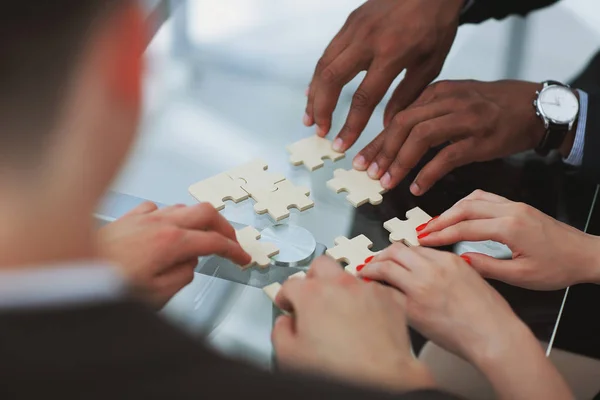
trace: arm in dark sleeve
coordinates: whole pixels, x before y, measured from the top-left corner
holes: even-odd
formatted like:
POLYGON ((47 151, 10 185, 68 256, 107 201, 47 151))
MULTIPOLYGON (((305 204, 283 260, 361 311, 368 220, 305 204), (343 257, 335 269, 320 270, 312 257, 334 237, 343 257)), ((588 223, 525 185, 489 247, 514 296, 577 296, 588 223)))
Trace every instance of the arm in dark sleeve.
POLYGON ((0 387, 0 399, 23 399, 53 398, 68 399, 193 399, 222 398, 226 399, 261 398, 301 399, 380 400, 448 400, 457 398, 434 390, 429 390, 400 394, 387 393, 319 378, 267 372, 219 356, 174 327, 161 320, 154 312, 137 303, 122 302, 110 304, 51 310, 4 312, 0 313, 0 375, 3 381, 0 387))
POLYGON ((584 149, 583 151, 582 172, 597 183, 600 183, 600 90, 596 90, 595 92, 588 92, 588 110, 586 122, 584 149))
POLYGON ((525 16, 530 12, 536 10, 552 5, 560 0, 476 0, 461 17, 460 24, 471 23, 479 23, 489 19, 503 19, 511 15, 516 15, 525 16))

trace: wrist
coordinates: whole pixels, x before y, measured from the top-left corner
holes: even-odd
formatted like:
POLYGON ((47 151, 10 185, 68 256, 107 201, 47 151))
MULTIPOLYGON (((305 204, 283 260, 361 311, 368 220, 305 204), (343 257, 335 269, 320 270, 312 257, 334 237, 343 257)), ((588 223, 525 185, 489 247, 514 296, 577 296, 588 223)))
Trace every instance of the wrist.
POLYGON ((519 348, 526 348, 532 345, 539 346, 538 342, 525 324, 515 316, 514 320, 502 325, 504 328, 501 332, 488 336, 486 342, 469 347, 468 351, 465 355, 468 361, 469 361, 483 372, 496 368, 505 364, 510 364, 509 358, 519 353, 519 348))
POLYGON ((582 247, 578 247, 578 252, 579 259, 575 262, 583 269, 579 277, 573 284, 582 283, 589 283, 600 284, 600 254, 597 250, 600 246, 600 237, 587 234, 584 234, 585 238, 579 242, 582 247))
POLYGON ((421 362, 417 360, 413 360, 409 365, 404 364, 402 367, 397 369, 392 375, 388 369, 381 377, 385 377, 382 383, 387 387, 394 391, 404 392, 437 387, 434 379, 428 368, 421 362))

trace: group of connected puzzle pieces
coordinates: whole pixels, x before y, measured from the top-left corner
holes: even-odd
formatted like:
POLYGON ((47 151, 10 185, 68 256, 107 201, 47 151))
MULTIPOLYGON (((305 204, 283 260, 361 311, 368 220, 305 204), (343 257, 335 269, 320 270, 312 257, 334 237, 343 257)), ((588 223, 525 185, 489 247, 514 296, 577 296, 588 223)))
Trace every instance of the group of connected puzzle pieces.
POLYGON ((250 197, 255 200, 254 210, 259 214, 268 213, 275 221, 279 221, 289 216, 289 208, 295 207, 301 211, 306 210, 314 206, 314 202, 308 197, 310 190, 304 187, 296 187, 281 174, 269 172, 267 163, 262 160, 258 159, 190 186, 189 191, 192 196, 200 202, 208 202, 218 210, 224 209, 225 205, 224 201, 229 200, 238 203, 250 197))
MULTIPOLYGON (((304 211, 314 206, 314 202, 308 197, 311 191, 307 188, 294 186, 284 175, 268 171, 268 165, 264 160, 258 159, 245 164, 192 185, 189 189, 190 194, 200 202, 208 202, 218 210, 222 210, 225 206, 224 201, 229 200, 237 203, 250 198, 255 199, 254 209, 257 214, 267 213, 273 220, 278 221, 288 217, 290 207, 304 211)), ((365 171, 336 169, 333 178, 327 182, 327 186, 337 193, 348 192, 347 199, 355 208, 368 202, 374 205, 381 204, 385 190, 378 180, 370 178, 365 171)), ((292 165, 304 165, 310 172, 324 166, 324 159, 329 159, 335 162, 345 157, 344 153, 334 151, 329 140, 316 136, 301 140, 287 147, 292 165)), ((375 254, 369 250, 372 246, 372 242, 362 234, 352 239, 341 237, 335 239, 336 246, 327 250, 327 254, 338 261, 347 263, 346 271, 356 274, 356 267, 368 256, 375 254)), ((430 220, 430 216, 417 207, 407 213, 407 221, 394 218, 384 223, 384 228, 390 231, 390 241, 396 242, 400 241, 411 247, 418 245, 415 227, 430 220)), ((252 256, 252 262, 244 268, 256 265, 264 268, 270 264, 270 259, 280 251, 273 244, 260 242, 260 233, 251 226, 237 232, 239 244, 252 256)))

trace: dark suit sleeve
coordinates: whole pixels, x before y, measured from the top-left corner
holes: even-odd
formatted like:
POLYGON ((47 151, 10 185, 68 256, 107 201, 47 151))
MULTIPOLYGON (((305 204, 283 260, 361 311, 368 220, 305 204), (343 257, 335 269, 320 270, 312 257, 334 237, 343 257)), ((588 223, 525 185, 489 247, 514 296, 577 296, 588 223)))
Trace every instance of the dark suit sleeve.
POLYGON ((594 92, 588 92, 588 110, 586 124, 582 169, 583 173, 596 183, 600 183, 600 91, 596 91, 594 92))
POLYGON ((0 387, 0 399, 157 399, 210 399, 279 398, 288 400, 305 399, 365 399, 377 400, 396 399, 417 400, 421 399, 444 400, 456 398, 436 391, 424 391, 402 394, 386 393, 315 378, 266 372, 219 356, 157 317, 155 313, 133 301, 69 309, 26 312, 0 313, 0 374, 2 380, 0 387))
POLYGON ((489 19, 503 19, 511 15, 515 15, 526 16, 529 12, 549 6, 558 2, 560 0, 476 0, 473 4, 462 16, 460 20, 461 24, 470 23, 479 23, 489 19))

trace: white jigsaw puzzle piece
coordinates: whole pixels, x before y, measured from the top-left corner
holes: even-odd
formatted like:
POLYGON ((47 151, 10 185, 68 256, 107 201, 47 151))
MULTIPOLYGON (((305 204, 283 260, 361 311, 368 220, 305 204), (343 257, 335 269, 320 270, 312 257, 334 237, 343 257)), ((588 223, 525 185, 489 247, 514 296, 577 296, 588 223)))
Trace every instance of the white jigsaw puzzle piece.
POLYGON ((350 239, 342 236, 334 239, 335 246, 327 250, 326 254, 338 262, 344 262, 348 264, 345 268, 346 271, 354 275, 357 273, 356 269, 359 265, 363 264, 368 257, 376 255, 378 252, 372 252, 370 249, 373 245, 372 241, 362 234, 350 239))
MULTIPOLYGON (((264 287, 263 291, 271 300, 274 304, 277 296, 282 286, 280 283, 276 282, 271 284, 264 287)), ((300 271, 288 277, 288 279, 302 279, 306 278, 306 272, 300 271)), ((283 312, 287 314, 284 310, 283 312)))
POLYGON ((401 242, 408 246, 419 246, 419 242, 417 236, 416 228, 421 225, 431 220, 431 218, 428 214, 418 207, 415 207, 407 212, 406 215, 407 220, 404 221, 397 218, 390 219, 384 223, 384 228, 390 232, 389 239, 392 243, 401 242))
POLYGON ((324 138, 315 135, 308 138, 303 139, 290 145, 286 149, 291 154, 290 158, 290 162, 296 166, 304 164, 304 165, 309 171, 313 171, 324 166, 324 159, 329 159, 334 162, 344 158, 345 157, 345 153, 335 151, 332 147, 332 142, 324 138))
POLYGON ((262 188, 266 190, 271 190, 276 183, 283 181, 286 179, 283 174, 268 172, 268 165, 263 159, 256 159, 232 169, 225 173, 242 187, 247 185, 258 188, 262 188))
POLYGON ((382 194, 386 192, 379 180, 376 180, 369 177, 366 171, 336 169, 334 172, 334 178, 327 182, 327 186, 337 193, 344 192, 349 192, 346 198, 354 207, 358 207, 368 202, 373 205, 377 205, 381 203, 383 199, 382 194))
POLYGON ((250 263, 242 267, 242 269, 246 269, 256 264, 260 267, 264 268, 271 264, 270 258, 279 253, 279 249, 272 243, 261 242, 257 240, 261 237, 261 233, 251 226, 249 226, 235 232, 237 239, 240 245, 252 258, 250 263))
POLYGON ((246 185, 243 187, 256 202, 253 209, 259 214, 268 213, 271 218, 278 221, 288 217, 290 208, 296 208, 300 211, 304 211, 314 206, 314 202, 308 196, 310 192, 309 188, 295 186, 289 181, 285 180, 275 184, 274 190, 269 190, 262 187, 256 187, 252 185, 246 185))
POLYGON ((249 196, 247 192, 242 189, 240 185, 226 174, 222 173, 192 185, 188 189, 189 193, 199 202, 207 202, 209 203, 218 210, 222 210, 225 206, 224 201, 229 200, 233 201, 236 203, 248 199, 249 196))

